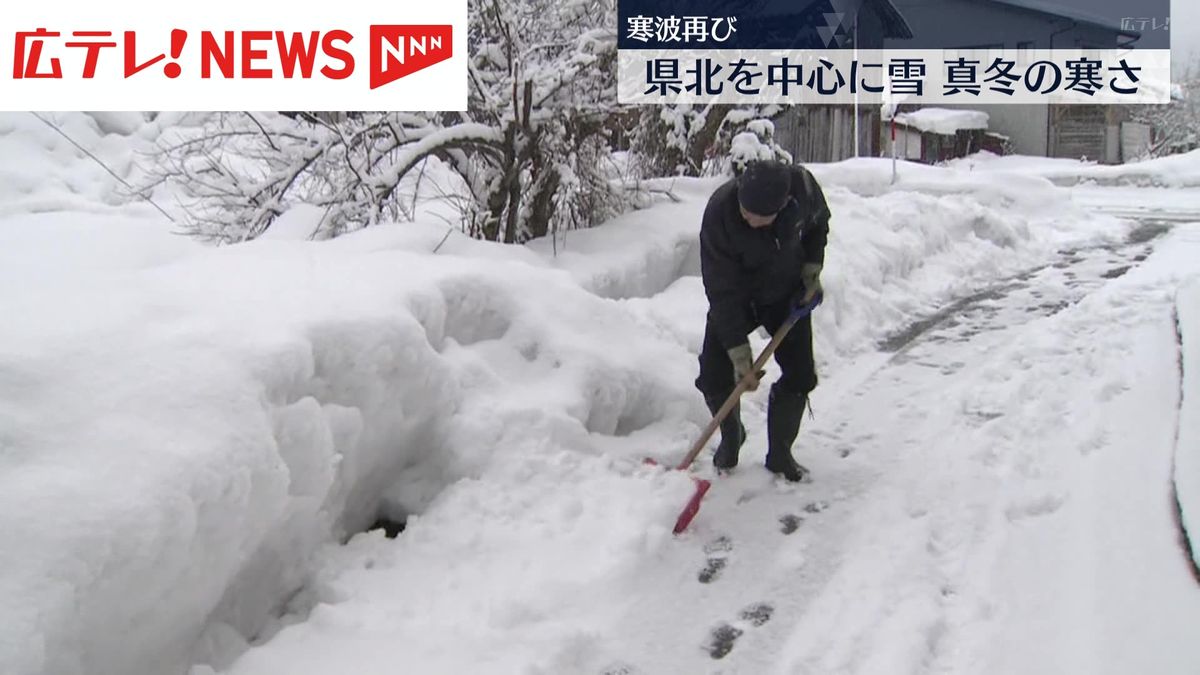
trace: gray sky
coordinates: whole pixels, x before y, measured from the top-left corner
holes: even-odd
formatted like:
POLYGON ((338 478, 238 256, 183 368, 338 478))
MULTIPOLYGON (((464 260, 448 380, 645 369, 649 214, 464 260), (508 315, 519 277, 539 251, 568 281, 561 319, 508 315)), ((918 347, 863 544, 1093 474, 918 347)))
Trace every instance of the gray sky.
POLYGON ((1172 69, 1178 75, 1188 63, 1200 55, 1197 52, 1200 47, 1200 3, 1195 0, 1171 0, 1171 47, 1172 69))

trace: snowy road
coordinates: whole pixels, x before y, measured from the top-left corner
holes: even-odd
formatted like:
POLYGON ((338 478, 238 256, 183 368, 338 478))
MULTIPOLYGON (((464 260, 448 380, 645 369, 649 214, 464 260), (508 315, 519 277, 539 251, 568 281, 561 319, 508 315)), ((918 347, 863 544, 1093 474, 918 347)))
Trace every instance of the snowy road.
MULTIPOLYGON (((1188 631, 1200 621, 1200 591, 1191 584, 1168 499, 1179 384, 1171 321, 1173 270, 1200 250, 1195 230, 1161 260, 1151 252, 1169 225, 1147 220, 1123 244, 1063 251, 1056 261, 989 286, 885 341, 880 351, 839 369, 814 396, 815 419, 805 419, 796 454, 815 472, 815 483, 796 487, 775 483, 758 466, 765 451, 765 386, 744 407, 750 436, 739 471, 717 481, 692 529, 680 539, 591 584, 555 615, 527 608, 528 616, 507 617, 550 656, 492 664, 497 672, 593 672, 608 675, 696 672, 743 673, 1010 673, 1014 672, 1183 673, 1200 655, 1188 631), (1179 616, 1161 614, 1163 608, 1182 607, 1179 616)), ((355 649, 383 638, 377 618, 407 611, 388 585, 406 583, 395 569, 377 574, 359 570, 351 587, 380 588, 369 617, 323 613, 322 628, 300 623, 234 665, 234 673, 323 672, 320 662, 348 664, 350 672, 392 672, 374 647, 355 657, 355 649)), ((420 636, 391 635, 387 641, 401 651, 420 643, 420 636)), ((515 647, 484 644, 471 648, 510 655, 515 647)), ((365 556, 357 552, 339 563, 356 568, 365 556)))
MULTIPOLYGON (((745 399, 749 439, 739 471, 716 482, 691 530, 677 538, 669 530, 693 486, 685 474, 645 466, 646 455, 674 463, 708 419, 693 383, 706 306, 696 252, 697 223, 720 178, 654 180, 660 196, 599 226, 511 247, 446 232, 441 189, 430 186, 413 222, 385 223, 327 241, 307 241, 311 230, 283 227, 265 239, 217 249, 176 236, 154 208, 118 198, 117 183, 88 156, 30 115, 0 115, 0 238, 0 349, 0 673, 18 675, 368 675, 478 673, 556 675, 1026 673, 1197 675, 1200 592, 1181 544, 1171 481, 1181 382, 1174 314, 1199 318, 1200 153, 1113 169, 1060 160, 975 157, 954 167, 903 163, 864 158, 813 167, 834 213, 825 274, 826 302, 813 318, 822 381, 796 447, 816 481, 799 487, 776 484, 764 470, 766 386, 745 399), (397 538, 370 527, 380 514, 406 523, 397 538)), ((118 169, 186 119, 162 115, 130 136, 105 131, 87 114, 64 114, 67 132, 118 169)), ((1173 469, 1195 484, 1197 454, 1173 469)), ((1200 355, 1200 329, 1189 330, 1183 344, 1200 355)), ((1196 438, 1200 411, 1183 425, 1196 438)), ((1193 411, 1200 389, 1185 383, 1193 411)))
MULTIPOLYGON (((1039 637, 1038 618, 1053 624, 1048 610, 1076 622, 1102 611, 1086 602, 1114 602, 1130 619, 1102 630, 1138 630, 1136 606, 1120 607, 1128 598, 1095 592, 1133 571, 1104 558, 1105 549, 1076 548, 1069 538, 1111 517, 1156 522, 1158 562, 1177 574, 1185 557, 1172 547, 1170 512, 1164 507, 1174 430, 1167 426, 1126 434, 1141 414, 1135 401, 1162 405, 1149 419, 1169 417, 1176 391, 1169 341, 1169 302, 1148 289, 1112 289, 1110 283, 1146 258, 1162 225, 1146 224, 1125 246, 1065 252, 1060 261, 981 292, 893 341, 891 356, 873 358, 816 397, 817 420, 806 420, 799 451, 816 472, 816 483, 796 489, 771 485, 755 465, 765 443, 762 405, 749 407, 750 449, 739 475, 717 482, 691 540, 660 565, 646 568, 638 604, 618 623, 636 650, 624 672, 926 673, 931 672, 1132 672, 1119 657, 1139 657, 1128 665, 1150 666, 1153 654, 1121 654, 1121 641, 1070 646, 1039 637), (1108 459, 1149 479, 1120 487, 1117 495, 1103 495, 1079 476, 1099 456, 1142 452, 1145 456, 1108 459), (1021 538, 1044 536, 1048 528, 1065 534, 1058 562, 1022 559, 1021 538), (1089 436, 1076 436, 1082 420, 1110 420, 1089 436), (1056 574, 1037 568, 1037 563, 1068 563, 1067 573, 1056 574), (706 644, 707 655, 684 648, 688 640, 706 644), (989 584, 997 568, 1010 586, 989 584), (1041 528, 1025 524, 1041 518, 1058 521, 1041 528), (1015 634, 994 634, 999 626, 1019 626, 1015 634), (1147 509, 1149 514, 1131 513, 1120 504, 1147 509), (1138 339, 1139 330, 1160 339, 1138 339)), ((1184 631, 1183 625, 1166 623, 1163 632, 1184 631)), ((1180 672, 1166 667, 1141 672, 1180 672)))

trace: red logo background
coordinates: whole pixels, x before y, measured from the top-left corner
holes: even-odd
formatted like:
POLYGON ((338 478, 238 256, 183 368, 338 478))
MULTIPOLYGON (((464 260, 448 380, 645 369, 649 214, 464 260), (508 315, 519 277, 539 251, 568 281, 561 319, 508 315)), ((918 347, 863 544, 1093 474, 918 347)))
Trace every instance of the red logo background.
POLYGON ((452 24, 436 25, 371 25, 370 30, 370 88, 374 89, 390 83, 398 79, 452 57, 452 24), (403 62, 384 49, 385 42, 397 48, 403 56, 403 62), (434 40, 440 39, 440 46, 434 47, 434 40))

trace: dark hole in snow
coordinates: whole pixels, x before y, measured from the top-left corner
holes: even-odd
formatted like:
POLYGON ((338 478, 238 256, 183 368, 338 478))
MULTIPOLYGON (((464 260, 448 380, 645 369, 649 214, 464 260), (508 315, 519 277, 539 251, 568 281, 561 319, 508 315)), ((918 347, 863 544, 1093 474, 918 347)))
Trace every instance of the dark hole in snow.
POLYGON ((369 531, 382 529, 386 537, 390 539, 395 538, 406 529, 406 520, 394 520, 385 516, 379 516, 376 520, 368 529, 369 531))

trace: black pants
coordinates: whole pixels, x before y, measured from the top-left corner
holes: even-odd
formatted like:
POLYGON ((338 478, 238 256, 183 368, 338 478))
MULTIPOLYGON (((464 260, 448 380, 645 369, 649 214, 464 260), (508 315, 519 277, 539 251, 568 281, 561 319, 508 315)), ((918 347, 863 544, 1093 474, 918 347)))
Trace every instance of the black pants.
MULTIPOLYGON (((811 315, 797 321, 774 353, 774 357, 783 372, 775 386, 784 393, 806 395, 816 388, 818 382, 813 353, 811 315)), ((711 325, 706 325, 705 337, 699 359, 700 373, 694 384, 705 397, 723 400, 731 394, 736 384, 732 363, 727 352, 717 339, 711 325)), ((759 324, 773 334, 779 329, 790 313, 790 304, 785 302, 777 305, 755 308, 755 317, 759 324)))

